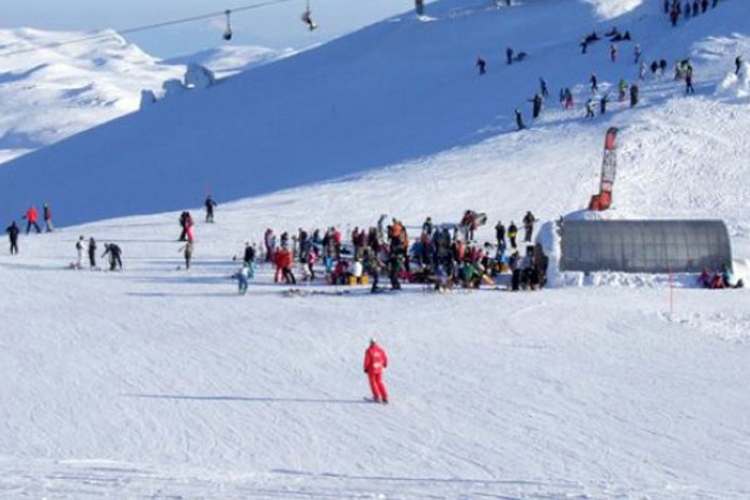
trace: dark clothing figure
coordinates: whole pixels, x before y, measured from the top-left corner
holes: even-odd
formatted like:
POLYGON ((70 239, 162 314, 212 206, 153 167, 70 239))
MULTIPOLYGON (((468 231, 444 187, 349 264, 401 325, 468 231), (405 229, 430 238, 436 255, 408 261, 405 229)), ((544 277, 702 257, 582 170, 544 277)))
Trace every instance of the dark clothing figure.
POLYGON ((533 102, 533 108, 532 115, 534 119, 538 118, 540 114, 542 107, 543 101, 543 97, 538 92, 533 98, 528 101, 533 102))
POLYGON ((204 203, 206 211, 206 216, 205 221, 210 223, 214 223, 214 208, 218 204, 213 200, 211 195, 208 195, 204 203))
POLYGON ((255 261, 255 248, 248 242, 247 241, 245 248, 243 257, 243 261, 245 264, 249 264, 255 261))
POLYGON ((179 241, 186 241, 189 239, 188 235, 193 224, 192 217, 188 211, 183 211, 180 216, 179 220, 182 231, 178 240, 179 241))
POLYGON ((511 247, 513 249, 517 248, 516 238, 517 238, 518 233, 518 229, 514 222, 512 220, 511 223, 508 227, 507 230, 507 235, 510 241, 511 247))
POLYGON ((110 271, 114 271, 118 268, 122 271, 121 251, 120 247, 114 243, 105 244, 105 251, 102 255, 102 257, 109 256, 110 271))
POLYGON ((602 114, 606 113, 606 109, 609 98, 608 94, 605 94, 600 100, 600 114, 602 114))
POLYGON ((51 209, 49 205, 45 203, 43 206, 43 215, 45 223, 45 232, 53 232, 54 228, 52 220, 52 214, 51 209))
POLYGON ((495 226, 496 238, 498 253, 504 253, 506 245, 505 240, 505 235, 506 231, 504 226, 501 221, 498 221, 497 225, 495 226))
POLYGON ((656 75, 657 71, 659 70, 659 66, 658 62, 654 61, 653 61, 650 66, 650 68, 653 74, 656 75))
POLYGON ((11 255, 18 254, 18 245, 17 243, 20 230, 15 221, 13 221, 10 226, 6 227, 6 232, 8 233, 10 242, 10 251, 11 255))
POLYGON ((507 65, 508 64, 512 64, 513 60, 514 50, 510 47, 509 46, 506 50, 507 65))
POLYGON ((692 82, 693 78, 693 71, 692 66, 688 65, 686 71, 685 70, 686 94, 690 94, 694 93, 694 90, 692 82))
POLYGON ((190 270, 190 266, 194 247, 193 246, 193 242, 189 241, 179 249, 182 251, 184 256, 186 269, 190 270))
POLYGON ((638 104, 639 92, 639 88, 637 84, 633 83, 630 87, 630 106, 633 107, 637 105, 638 104))
POLYGON ((88 243, 88 256, 91 269, 96 267, 96 253, 97 245, 95 239, 91 236, 88 243))
POLYGON ((524 126, 522 114, 520 110, 516 109, 514 113, 515 113, 515 117, 516 123, 518 130, 521 130, 525 129, 525 124, 524 126))
POLYGON ((735 75, 739 75, 741 70, 742 64, 742 59, 741 55, 738 55, 735 60, 735 75))
POLYGON ((546 81, 542 78, 540 78, 540 92, 542 96, 542 97, 546 99, 549 95, 548 88, 546 81))
POLYGON ((522 221, 524 226, 525 231, 524 240, 526 242, 530 242, 532 237, 533 229, 534 224, 537 220, 533 214, 528 210, 522 221))
POLYGON ((661 72, 662 76, 665 73, 668 66, 668 64, 666 60, 665 59, 661 59, 659 63, 659 68, 661 72))
POLYGON ((486 72, 486 61, 480 57, 478 57, 476 62, 476 66, 478 67, 480 75, 484 75, 486 72))
POLYGON ((590 78, 591 89, 591 93, 598 92, 598 79, 596 75, 597 74, 592 74, 590 78))

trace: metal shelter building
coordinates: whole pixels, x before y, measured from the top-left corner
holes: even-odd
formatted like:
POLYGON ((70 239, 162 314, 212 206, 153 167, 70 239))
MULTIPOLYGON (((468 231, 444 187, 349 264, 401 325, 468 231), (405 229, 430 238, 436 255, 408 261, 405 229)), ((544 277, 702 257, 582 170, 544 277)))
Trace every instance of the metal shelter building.
POLYGON ((728 231, 722 220, 600 220, 596 221, 563 221, 561 225, 561 249, 560 270, 565 271, 581 271, 585 272, 610 271, 639 273, 700 272, 704 267, 713 270, 719 269, 722 264, 732 265, 731 247, 728 231))

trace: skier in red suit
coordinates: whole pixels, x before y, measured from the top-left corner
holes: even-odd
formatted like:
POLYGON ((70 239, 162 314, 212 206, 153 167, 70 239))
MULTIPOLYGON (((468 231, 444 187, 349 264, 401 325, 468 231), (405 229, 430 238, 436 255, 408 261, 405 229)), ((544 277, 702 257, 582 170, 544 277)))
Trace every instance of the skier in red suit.
POLYGON ((387 355, 384 349, 378 345, 374 338, 370 340, 370 345, 365 353, 364 364, 364 371, 368 376, 369 381, 374 401, 386 404, 388 403, 388 398, 387 391, 383 382, 382 377, 383 370, 387 367, 388 362, 387 355))

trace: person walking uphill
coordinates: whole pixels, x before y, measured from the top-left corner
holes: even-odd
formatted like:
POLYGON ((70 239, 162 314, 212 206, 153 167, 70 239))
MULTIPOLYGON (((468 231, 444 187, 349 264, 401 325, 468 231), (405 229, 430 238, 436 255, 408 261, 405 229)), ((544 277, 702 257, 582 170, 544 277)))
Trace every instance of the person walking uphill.
POLYGON ((367 374, 372 394, 373 402, 388 404, 388 396, 386 388, 382 379, 382 375, 385 368, 387 368, 388 362, 387 353, 377 342, 375 338, 371 338, 370 344, 365 353, 364 362, 364 372, 367 374))

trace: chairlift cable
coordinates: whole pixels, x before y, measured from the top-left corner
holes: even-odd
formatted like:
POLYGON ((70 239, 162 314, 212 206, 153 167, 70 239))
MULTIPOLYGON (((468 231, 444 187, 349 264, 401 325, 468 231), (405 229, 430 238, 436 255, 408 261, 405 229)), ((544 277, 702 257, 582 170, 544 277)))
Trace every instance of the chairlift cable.
MULTIPOLYGON (((227 12, 239 12, 294 1, 292 0, 269 0, 267 1, 227 10, 163 22, 117 30, 115 29, 116 34, 121 35, 162 28, 174 25, 198 21, 227 15, 227 12)), ((6 52, 0 52, 0 57, 5 56, 11 56, 46 49, 90 41, 112 38, 115 35, 109 34, 96 34, 65 41, 55 42, 37 46, 6 52)))

